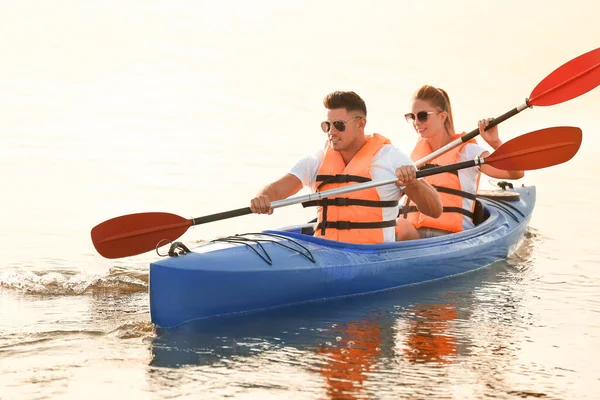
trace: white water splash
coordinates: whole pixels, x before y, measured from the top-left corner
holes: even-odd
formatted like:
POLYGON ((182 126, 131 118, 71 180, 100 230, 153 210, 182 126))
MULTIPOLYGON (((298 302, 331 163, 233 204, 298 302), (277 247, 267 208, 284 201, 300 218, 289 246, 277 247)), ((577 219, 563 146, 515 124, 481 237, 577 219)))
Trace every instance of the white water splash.
POLYGON ((55 272, 51 272, 40 274, 18 268, 14 268, 0 274, 0 286, 6 287, 18 290, 26 293, 35 294, 70 295, 79 295, 95 288, 107 288, 119 290, 126 292, 139 291, 147 290, 148 284, 140 279, 127 275, 109 276, 81 273, 73 275, 68 275, 55 272))

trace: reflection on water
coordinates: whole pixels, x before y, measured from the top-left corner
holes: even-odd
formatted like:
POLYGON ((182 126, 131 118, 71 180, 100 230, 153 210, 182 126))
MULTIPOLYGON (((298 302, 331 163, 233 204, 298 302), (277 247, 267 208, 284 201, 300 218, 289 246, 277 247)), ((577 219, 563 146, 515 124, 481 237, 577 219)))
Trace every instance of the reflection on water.
MULTIPOLYGON (((455 366, 469 369, 476 364, 483 386, 496 379, 494 373, 498 359, 486 358, 488 365, 481 364, 477 359, 487 352, 500 356, 498 352, 509 348, 516 339, 509 334, 515 330, 504 330, 498 325, 487 335, 473 332, 473 318, 484 326, 501 314, 512 326, 521 314, 517 296, 511 293, 519 290, 516 275, 526 273, 526 263, 521 263, 518 269, 508 262, 499 262, 485 269, 454 279, 372 295, 336 301, 303 305, 257 314, 193 322, 172 330, 158 330, 151 344, 151 367, 152 375, 168 374, 174 380, 185 379, 196 367, 206 371, 221 371, 212 378, 225 380, 226 371, 250 366, 254 368, 285 369, 293 366, 294 374, 308 374, 323 391, 320 396, 335 399, 355 399, 398 394, 407 388, 419 385, 424 394, 436 393, 437 385, 430 381, 432 368, 439 371, 434 375, 451 386, 462 381, 455 366), (452 368, 443 374, 439 368, 452 368), (514 313, 513 317, 506 311, 507 306, 514 313), (420 366, 430 365, 423 371, 420 366)), ((263 374, 264 382, 259 377, 255 384, 271 387, 270 374, 263 374)), ((518 257, 526 260, 527 244, 518 257)))
POLYGON ((455 340, 450 330, 452 321, 457 319, 456 305, 452 304, 414 304, 412 312, 408 312, 404 336, 405 334, 404 342, 397 344, 402 350, 407 360, 412 363, 428 362, 451 363, 458 352, 455 340))
MULTIPOLYGON (((567 393, 588 393, 594 389, 565 388, 564 382, 577 382, 576 377, 586 371, 568 357, 569 348, 561 349, 558 344, 566 343, 582 350, 594 344, 552 337, 553 332, 564 332, 562 325, 546 326, 544 321, 568 321, 569 311, 550 319, 544 316, 548 302, 540 299, 557 286, 538 278, 542 269, 551 265, 546 254, 555 243, 531 230, 521 248, 508 260, 459 277, 367 296, 297 306, 261 313, 193 322, 172 330, 157 330, 150 324, 147 292, 135 281, 128 284, 129 278, 147 284, 147 274, 131 269, 112 267, 104 274, 85 278, 62 273, 66 282, 95 282, 82 293, 74 294, 68 285, 56 285, 57 280, 47 280, 48 290, 30 290, 31 275, 11 273, 4 281, 0 296, 13 304, 20 304, 24 315, 36 315, 36 321, 20 320, 17 314, 3 324, 11 333, 3 334, 0 343, 0 354, 11 360, 11 365, 3 365, 0 357, 0 384, 6 385, 8 394, 23 393, 22 384, 27 384, 27 393, 61 394, 61 384, 70 378, 72 388, 90 381, 89 373, 99 373, 119 388, 127 387, 127 381, 144 379, 149 383, 144 390, 160 396, 184 396, 201 391, 208 398, 253 396, 259 398, 319 398, 346 399, 415 397, 420 398, 551 397, 567 393), (128 364, 127 373, 114 366, 128 364), (80 350, 63 356, 72 347, 80 350), (61 318, 66 313, 78 318, 61 318), (35 363, 37 370, 28 369, 35 363)), ((562 287, 561 292, 570 294, 570 287, 562 287)), ((588 329, 598 328, 591 322, 588 329)))
POLYGON ((317 353, 325 359, 325 364, 321 366, 320 371, 326 383, 327 393, 331 398, 352 399, 361 394, 369 373, 375 372, 377 363, 381 350, 382 335, 380 326, 370 318, 365 320, 351 321, 333 329, 338 334, 335 345, 330 342, 322 344, 317 353))

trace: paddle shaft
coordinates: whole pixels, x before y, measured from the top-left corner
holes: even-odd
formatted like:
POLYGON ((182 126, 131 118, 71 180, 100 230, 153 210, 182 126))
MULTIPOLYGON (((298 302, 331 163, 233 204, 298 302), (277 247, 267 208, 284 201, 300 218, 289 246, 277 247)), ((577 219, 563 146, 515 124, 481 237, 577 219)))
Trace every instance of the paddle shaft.
MULTIPOLYGON (((573 59, 559 67, 540 82, 534 89, 525 103, 490 121, 485 130, 489 129, 508 119, 526 109, 535 106, 547 106, 562 103, 578 96, 598 86, 600 82, 600 47, 573 59)), ((465 142, 479 135, 479 129, 476 129, 437 150, 415 163, 417 168, 465 142)))
MULTIPOLYGON (((415 164, 417 168, 421 166, 458 146, 463 143, 479 135, 480 133, 478 127, 476 129, 449 143, 416 162, 415 164)), ((521 105, 490 121, 484 130, 488 130, 506 120, 519 113, 530 106, 527 101, 521 105)))
MULTIPOLYGON (((531 132, 506 142, 493 153, 485 158, 478 158, 452 164, 424 169, 416 172, 416 177, 421 178, 433 175, 482 165, 486 163, 500 169, 518 169, 529 170, 542 168, 564 162, 572 157, 577 151, 581 142, 581 129, 573 127, 554 127, 531 132)), ((394 183, 398 180, 396 176, 342 187, 276 201, 270 203, 273 209, 358 191, 394 183)), ((253 213, 249 206, 248 207, 191 219, 191 225, 196 225, 253 213)))
MULTIPOLYGON (((274 209, 306 202, 358 191, 395 183, 398 179, 394 176, 389 178, 381 179, 343 187, 309 194, 272 202, 270 207, 274 209)), ((468 168, 484 164, 486 159, 477 159, 465 161, 448 165, 425 169, 416 173, 417 178, 468 168)), ((195 218, 192 219, 192 226, 245 215, 252 214, 250 207, 246 207, 195 218)))
MULTIPOLYGON (((174 214, 158 212, 130 214, 110 219, 99 224, 92 229, 91 234, 92 241, 98 253, 107 258, 118 258, 136 255, 155 249, 178 238, 191 226, 253 213, 249 207, 239 209, 191 219, 187 219, 174 214)), ((439 167, 430 168, 417 172, 416 177, 422 177, 472 167, 485 163, 499 169, 510 170, 531 170, 544 168, 566 162, 574 156, 580 147, 582 136, 581 129, 574 127, 554 127, 531 132, 503 143, 495 152, 484 159, 477 159, 439 167)), ((395 184, 398 178, 391 174, 389 178, 352 185, 270 203, 273 208, 310 201, 389 184, 395 184)))
MULTIPOLYGON (((245 215, 251 214, 252 210, 248 207, 243 207, 245 208, 241 208, 224 212, 217 213, 205 216, 194 218, 192 220, 192 225, 196 225, 203 224, 220 220, 232 218, 245 215)), ((271 204, 275 204, 275 202, 271 204)))

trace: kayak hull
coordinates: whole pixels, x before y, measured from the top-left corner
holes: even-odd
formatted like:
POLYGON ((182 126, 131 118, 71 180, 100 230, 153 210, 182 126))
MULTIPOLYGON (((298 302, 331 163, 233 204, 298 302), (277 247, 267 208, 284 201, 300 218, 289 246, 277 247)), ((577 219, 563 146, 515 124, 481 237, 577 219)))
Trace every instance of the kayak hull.
POLYGON ((332 241, 302 234, 299 229, 291 228, 279 231, 270 231, 213 242, 195 248, 189 253, 156 261, 150 265, 150 306, 152 323, 163 328, 174 327, 193 320, 242 313, 253 312, 295 304, 371 293, 460 275, 486 266, 505 258, 516 249, 525 236, 535 203, 535 187, 524 187, 506 191, 519 193, 520 200, 508 202, 482 199, 487 219, 475 228, 454 234, 414 241, 368 245, 358 245, 332 241))

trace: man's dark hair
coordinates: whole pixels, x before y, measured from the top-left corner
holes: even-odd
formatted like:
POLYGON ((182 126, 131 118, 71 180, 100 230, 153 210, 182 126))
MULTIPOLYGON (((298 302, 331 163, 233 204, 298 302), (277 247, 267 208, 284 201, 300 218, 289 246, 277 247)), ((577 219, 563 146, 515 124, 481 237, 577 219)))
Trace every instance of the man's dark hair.
POLYGON ((344 108, 347 112, 356 111, 361 111, 363 117, 367 117, 367 112, 366 105, 364 101, 359 95, 352 91, 335 91, 325 96, 323 101, 324 107, 330 110, 344 108))

